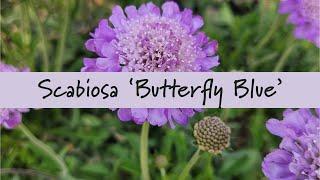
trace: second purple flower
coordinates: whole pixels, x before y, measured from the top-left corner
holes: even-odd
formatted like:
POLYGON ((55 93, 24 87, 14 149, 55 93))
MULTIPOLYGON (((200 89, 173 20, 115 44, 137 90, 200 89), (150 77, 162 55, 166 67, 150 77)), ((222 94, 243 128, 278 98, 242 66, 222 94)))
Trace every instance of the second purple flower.
MULTIPOLYGON (((198 30, 205 24, 200 16, 194 15, 190 9, 185 9, 181 11, 176 3, 172 2, 167 2, 162 5, 161 9, 151 2, 146 4, 142 4, 138 9, 134 6, 127 6, 124 10, 119 6, 115 6, 109 19, 104 19, 100 21, 99 25, 91 35, 92 38, 87 41, 85 45, 88 50, 97 54, 98 58, 85 58, 82 71, 89 72, 186 72, 209 71, 214 67, 219 65, 219 59, 216 55, 218 44, 216 40, 209 40, 205 33, 198 30)), ((152 125, 161 126, 167 123, 174 128, 174 122, 182 125, 186 125, 189 117, 193 116, 198 109, 118 109, 118 115, 120 120, 125 121, 133 120, 136 124, 141 124, 147 121, 152 125)))
MULTIPOLYGON (((28 109, 18 108, 0 108, 0 127, 4 127, 7 129, 12 129, 19 125, 21 123, 22 119, 22 113, 28 112, 29 111, 28 109)), ((29 68, 22 68, 20 69, 10 65, 6 64, 0 60, 0 73, 3 72, 26 72, 30 71, 29 68)))
POLYGON ((295 111, 289 109, 284 112, 284 119, 280 121, 276 119, 271 119, 267 121, 266 127, 271 133, 282 138, 279 148, 275 150, 266 156, 262 164, 262 169, 265 175, 271 180, 278 180, 282 179, 291 180, 302 180, 306 179, 315 180, 320 178, 320 109, 315 109, 315 113, 310 109, 299 109, 295 111))
POLYGON ((297 39, 305 39, 313 43, 319 48, 320 48, 320 0, 281 0, 279 6, 279 12, 282 14, 289 14, 288 21, 290 23, 295 25, 295 27, 294 34, 297 39))

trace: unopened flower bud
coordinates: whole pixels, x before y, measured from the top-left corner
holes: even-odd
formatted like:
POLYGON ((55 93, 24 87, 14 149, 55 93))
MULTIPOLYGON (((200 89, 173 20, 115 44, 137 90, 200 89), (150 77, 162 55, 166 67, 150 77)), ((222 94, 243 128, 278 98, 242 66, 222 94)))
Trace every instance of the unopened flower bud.
POLYGON ((156 158, 155 163, 157 167, 161 169, 161 168, 165 168, 168 164, 168 161, 165 155, 158 155, 156 158))
POLYGON ((194 136, 196 140, 198 146, 201 150, 211 152, 209 153, 217 154, 219 153, 227 147, 229 146, 230 137, 231 131, 229 127, 217 117, 206 117, 202 120, 201 120, 195 124, 194 129, 194 136))

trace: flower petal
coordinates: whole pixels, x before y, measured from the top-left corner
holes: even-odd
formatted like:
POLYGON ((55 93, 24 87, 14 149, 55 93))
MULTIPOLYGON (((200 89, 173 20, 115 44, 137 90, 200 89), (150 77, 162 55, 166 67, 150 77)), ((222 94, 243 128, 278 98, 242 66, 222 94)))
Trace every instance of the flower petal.
POLYGON ((109 18, 110 22, 112 23, 114 27, 119 28, 123 27, 122 26, 122 22, 125 20, 126 20, 126 18, 123 11, 121 7, 117 5, 118 6, 115 6, 112 10, 112 14, 109 18))
POLYGON ((280 148, 285 150, 289 152, 299 152, 299 148, 297 147, 296 143, 293 139, 288 137, 284 137, 281 142, 279 146, 280 148))
POLYGON ((130 121, 132 118, 131 110, 127 108, 120 108, 117 112, 118 116, 121 121, 130 121))
POLYGON ((204 49, 207 55, 207 56, 211 56, 215 55, 218 49, 218 42, 214 40, 213 40, 209 42, 204 49))
POLYGON ((153 2, 150 2, 146 4, 146 6, 150 13, 154 14, 155 15, 160 16, 161 15, 160 8, 152 3, 153 2))
POLYGON ((188 121, 188 118, 186 114, 182 113, 183 112, 179 109, 175 108, 167 110, 171 113, 171 114, 175 122, 176 122, 181 125, 186 125, 188 121))
POLYGON ((149 109, 148 120, 150 124, 155 126, 158 125, 156 126, 161 126, 167 123, 168 120, 166 116, 165 115, 164 109, 160 108, 156 108, 158 109, 149 109))
POLYGON ((201 59, 201 66, 203 71, 207 71, 212 68, 218 66, 220 64, 219 61, 219 56, 216 56, 212 57, 207 57, 203 59, 201 59))
POLYGON ((107 58, 97 58, 96 62, 96 66, 101 69, 107 69, 110 65, 110 60, 107 58))
POLYGON ((117 57, 116 51, 114 47, 109 43, 105 43, 102 47, 101 52, 104 57, 107 57, 116 59, 117 57))
POLYGON ((187 9, 187 8, 183 10, 181 14, 181 22, 183 22, 183 23, 188 25, 191 24, 193 16, 192 14, 192 10, 191 9, 187 9))
POLYGON ((108 20, 106 19, 104 19, 100 21, 98 26, 95 30, 93 37, 97 39, 103 39, 107 42, 109 42, 113 39, 115 38, 115 33, 113 29, 109 27, 108 22, 108 20))
POLYGON ((279 13, 284 14, 284 13, 288 13, 296 9, 298 3, 296 1, 288 0, 282 0, 279 4, 279 10, 278 8, 279 13))
POLYGON ((180 12, 179 7, 175 2, 169 1, 170 2, 166 2, 162 5, 162 9, 163 13, 162 15, 165 17, 175 17, 180 12))
POLYGON ((316 108, 315 110, 317 115, 318 115, 318 118, 320 118, 320 108, 316 108))
POLYGON ((197 31, 198 30, 204 25, 204 21, 203 21, 202 17, 197 15, 198 16, 194 16, 192 19, 192 33, 197 31))
POLYGON ((180 109, 182 112, 183 113, 189 117, 190 117, 194 116, 195 112, 192 108, 182 108, 180 109))
POLYGON ((285 137, 287 136, 291 137, 295 137, 295 133, 294 132, 292 129, 286 127, 283 123, 283 122, 280 121, 276 119, 269 119, 266 124, 267 129, 273 134, 281 137, 285 137))
POLYGON ((103 69, 99 69, 96 65, 96 59, 92 58, 84 58, 83 63, 84 63, 84 67, 82 69, 81 67, 81 72, 101 72, 102 70, 103 69))
POLYGON ((290 164, 292 158, 290 154, 287 152, 283 150, 277 149, 266 156, 262 164, 262 168, 263 172, 269 179, 274 180, 279 179, 277 180, 284 179, 294 179, 294 174, 290 172, 289 167, 289 162, 290 164))
POLYGON ((8 129, 12 129, 16 127, 17 125, 21 123, 22 117, 21 113, 17 112, 18 111, 14 111, 12 112, 11 110, 9 117, 10 115, 9 119, 8 119, 3 122, 3 126, 8 129))
POLYGON ((92 52, 95 52, 95 48, 94 39, 90 39, 86 41, 85 44, 86 49, 92 52))
POLYGON ((208 38, 205 34, 204 32, 199 32, 194 36, 195 38, 195 40, 196 44, 197 44, 201 47, 206 44, 208 43, 208 38))
POLYGON ((297 135, 301 135, 305 130, 304 126, 306 123, 306 119, 299 113, 300 111, 298 110, 296 111, 291 112, 293 113, 289 113, 285 115, 283 120, 282 123, 288 128, 292 129, 297 135))
POLYGON ((131 5, 132 6, 127 6, 125 9, 125 13, 126 13, 129 19, 133 19, 137 17, 138 17, 138 12, 135 6, 131 5))
POLYGON ((131 110, 132 115, 134 122, 136 122, 138 124, 143 124, 146 120, 148 116, 148 109, 146 108, 134 108, 132 109, 131 110))

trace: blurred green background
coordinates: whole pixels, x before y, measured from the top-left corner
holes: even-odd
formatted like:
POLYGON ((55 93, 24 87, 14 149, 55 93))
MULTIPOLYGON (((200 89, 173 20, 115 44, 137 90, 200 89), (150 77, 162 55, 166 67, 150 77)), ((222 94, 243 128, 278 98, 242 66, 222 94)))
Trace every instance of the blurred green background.
MULTIPOLYGON (((148 1, 141 0, 124 1, 90 0, 1 0, 1 60, 9 64, 30 67, 32 71, 57 71, 76 72, 81 70, 83 57, 95 57, 92 53, 87 52, 84 48, 84 42, 89 38, 89 34, 98 23, 99 19, 108 17, 113 6, 118 3, 123 7, 130 4, 139 5, 148 1)), ((276 14, 278 1, 266 0, 220 0, 184 1, 177 1, 181 8, 187 7, 193 9, 194 12, 203 16, 205 23, 203 30, 210 38, 218 40, 221 64, 215 71, 320 71, 319 50, 311 43, 301 40, 295 40, 292 34, 293 26, 286 24, 286 16, 276 14)), ((83 179, 140 179, 139 152, 139 139, 141 127, 132 123, 121 123, 117 118, 114 113, 106 109, 38 109, 24 115, 23 122, 32 132, 37 137, 48 145, 58 154, 62 157, 73 177, 83 179)), ((156 158, 163 154, 169 162, 165 169, 167 173, 168 179, 174 179, 181 171, 197 148, 192 137, 192 127, 195 122, 208 115, 221 117, 232 129, 231 146, 221 155, 213 156, 208 153, 203 153, 200 159, 191 171, 192 179, 263 179, 260 165, 264 155, 269 152, 278 145, 279 139, 268 133, 265 127, 265 121, 272 117, 281 119, 283 109, 208 109, 204 112, 197 114, 190 122, 187 127, 177 127, 176 129, 151 127, 149 139, 149 166, 152 179, 161 179, 160 171, 156 164, 156 158)), ((19 129, 11 130, 1 129, 1 179, 58 179, 59 169, 49 158, 35 147, 19 129)), ((158 0, 153 2, 159 5, 164 2, 158 0)))

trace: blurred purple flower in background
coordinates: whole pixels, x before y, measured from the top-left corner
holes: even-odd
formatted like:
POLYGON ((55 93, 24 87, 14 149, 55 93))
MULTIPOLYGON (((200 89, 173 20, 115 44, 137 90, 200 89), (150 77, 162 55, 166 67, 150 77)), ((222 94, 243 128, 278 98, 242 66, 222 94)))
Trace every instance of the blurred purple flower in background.
POLYGON ((282 14, 289 14, 288 21, 288 22, 293 24, 295 25, 295 29, 294 34, 296 38, 301 39, 305 39, 313 43, 318 47, 320 47, 320 0, 282 0, 279 5, 279 12, 282 14))
MULTIPOLYGON (((81 71, 90 72, 177 72, 208 71, 212 68, 219 65, 219 59, 216 55, 218 44, 216 40, 209 40, 205 33, 198 31, 203 25, 203 19, 199 16, 194 16, 191 9, 185 9, 181 12, 176 2, 167 2, 162 5, 162 13, 159 7, 150 2, 146 4, 142 4, 137 10, 135 6, 127 6, 124 10, 119 6, 114 7, 111 15, 108 20, 104 19, 100 21, 99 25, 91 35, 91 38, 85 44, 87 50, 97 53, 98 58, 84 58, 84 66, 81 71), (108 26, 110 21, 113 26, 108 26)), ((193 116, 199 109, 149 109, 118 109, 118 115, 120 120, 125 121, 133 120, 136 124, 142 124, 147 120, 151 125, 160 126, 169 123, 171 127, 174 127, 174 120, 177 124, 186 125, 189 117, 193 116)))
POLYGON ((316 109, 314 114, 308 109, 301 109, 294 111, 290 109, 284 112, 284 119, 281 121, 274 119, 268 120, 266 125, 268 130, 273 134, 281 137, 282 139, 278 149, 275 150, 266 156, 262 164, 262 168, 265 175, 271 180, 282 179, 290 179, 294 180, 307 179, 320 179, 320 109, 316 109))
MULTIPOLYGON (((16 109, 0 108, 0 127, 2 126, 8 129, 11 129, 15 127, 21 122, 22 118, 22 113, 30 111, 27 109, 16 109)), ((19 69, 13 66, 9 65, 6 64, 1 61, 0 62, 0 73, 3 72, 26 72, 31 71, 27 68, 19 69)))
POLYGON ((22 113, 30 111, 27 109, 16 109, 0 108, 0 127, 2 126, 8 129, 10 129, 14 128, 21 123, 22 119, 22 113))

